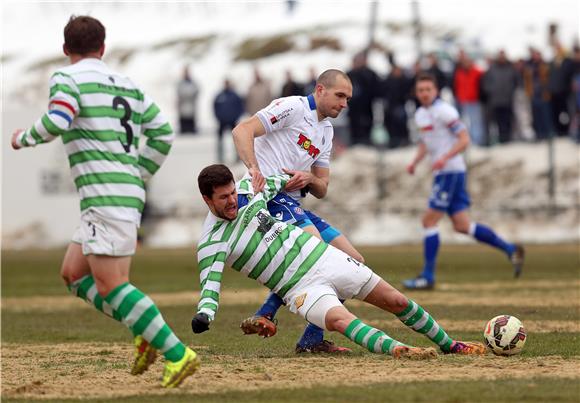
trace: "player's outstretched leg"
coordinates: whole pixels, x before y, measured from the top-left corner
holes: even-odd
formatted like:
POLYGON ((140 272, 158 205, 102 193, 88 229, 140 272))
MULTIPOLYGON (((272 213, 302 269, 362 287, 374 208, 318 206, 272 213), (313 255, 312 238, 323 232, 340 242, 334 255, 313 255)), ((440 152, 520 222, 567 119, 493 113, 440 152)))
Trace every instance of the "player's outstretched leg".
POLYGON ((461 342, 453 340, 435 320, 433 317, 418 304, 412 300, 408 299, 406 307, 401 311, 395 314, 404 324, 419 333, 426 335, 428 338, 439 346, 443 353, 448 354, 462 354, 467 355, 474 354, 478 355, 485 354, 486 350, 485 346, 481 343, 475 342, 461 342))
POLYGON ((387 334, 382 331, 364 323, 350 312, 342 305, 337 305, 338 299, 334 296, 328 294, 321 297, 309 308, 308 312, 309 320, 322 324, 323 321, 328 330, 336 331, 344 335, 357 344, 367 349, 371 352, 381 354, 387 354, 397 359, 403 358, 408 359, 425 359, 436 358, 437 354, 434 348, 426 348, 411 347, 391 338, 387 334))
POLYGON ((363 290, 357 298, 361 298, 365 301, 395 315, 407 326, 413 330, 426 336, 433 342, 438 345, 443 353, 462 354, 481 354, 485 353, 486 349, 482 343, 470 342, 460 342, 453 340, 428 312, 423 309, 419 304, 409 299, 381 278, 370 292, 363 290))
POLYGON ((415 278, 403 281, 403 286, 408 289, 415 290, 430 290, 434 288, 435 282, 435 272, 437 256, 440 244, 439 237, 439 232, 437 227, 425 228, 423 245, 424 255, 424 265, 422 273, 415 278))
POLYGON ((353 319, 342 333, 347 337, 358 344, 372 352, 382 354, 390 354, 394 358, 399 359, 403 358, 408 359, 426 359, 437 358, 437 351, 433 348, 426 348, 412 347, 404 344, 390 337, 385 333, 380 330, 365 324, 359 319, 353 319))
POLYGON ((521 275, 523 267, 525 251, 522 245, 509 243, 496 234, 492 229, 482 224, 471 222, 469 228, 469 234, 478 241, 487 244, 504 252, 510 260, 514 269, 514 275, 517 279, 521 275))
POLYGON ((122 322, 137 335, 141 335, 151 346, 162 353, 167 360, 162 381, 162 387, 176 387, 188 376, 192 375, 200 366, 199 359, 194 351, 186 347, 177 337, 165 322, 157 307, 151 299, 131 284, 127 282, 116 287, 105 297, 105 301, 122 316, 122 322))

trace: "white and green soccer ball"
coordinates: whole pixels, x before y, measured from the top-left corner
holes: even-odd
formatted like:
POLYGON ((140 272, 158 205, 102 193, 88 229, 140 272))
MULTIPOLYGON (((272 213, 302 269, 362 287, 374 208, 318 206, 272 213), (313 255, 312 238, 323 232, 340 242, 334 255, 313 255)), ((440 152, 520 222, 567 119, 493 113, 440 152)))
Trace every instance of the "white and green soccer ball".
POLYGON ((514 316, 506 315, 500 315, 491 319, 487 324, 484 330, 484 337, 486 346, 496 355, 510 355, 519 354, 524 346, 527 338, 526 332, 520 320, 514 316))

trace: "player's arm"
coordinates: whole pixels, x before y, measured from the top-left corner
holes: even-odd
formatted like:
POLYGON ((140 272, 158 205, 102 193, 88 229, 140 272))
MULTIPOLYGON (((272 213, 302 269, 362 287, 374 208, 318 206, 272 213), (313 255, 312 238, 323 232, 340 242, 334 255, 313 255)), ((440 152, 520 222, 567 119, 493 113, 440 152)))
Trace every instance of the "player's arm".
POLYGON ((71 77, 62 73, 56 73, 51 77, 50 84, 49 110, 28 130, 17 129, 12 135, 11 142, 12 147, 17 150, 23 147, 33 147, 37 145, 49 142, 69 130, 73 121, 79 113, 80 107, 80 92, 74 81, 71 77))
POLYGON ((260 192, 264 186, 264 178, 260 171, 260 170, 254 149, 254 138, 264 135, 266 130, 258 117, 255 115, 238 124, 232 131, 234 143, 239 156, 248 169, 253 181, 253 186, 256 192, 260 192))
POLYGON ((448 160, 461 153, 469 146, 470 142, 470 138, 468 133, 466 129, 462 129, 457 135, 457 140, 449 151, 436 161, 433 165, 433 170, 439 170, 444 167, 448 160))
POLYGON ((416 166, 423 160, 427 153, 427 149, 426 145, 422 142, 420 142, 418 146, 416 154, 412 162, 407 166, 407 170, 410 174, 414 174, 416 166))
POLYGON ((208 241, 201 243, 198 247, 198 267, 200 274, 200 286, 201 292, 196 314, 192 320, 192 329, 194 333, 200 333, 209 329, 209 323, 214 320, 219 306, 222 275, 227 255, 227 243, 219 241, 208 241))
POLYGON ((138 163, 142 178, 146 181, 152 177, 159 169, 165 160, 172 146, 175 135, 168 121, 161 112, 157 105, 145 95, 144 105, 146 106, 142 118, 142 124, 143 134, 147 139, 145 146, 140 150, 139 155, 138 163))
POLYGON ((286 185, 285 191, 289 192, 307 188, 309 192, 319 199, 324 198, 326 195, 328 188, 330 176, 329 172, 329 168, 317 166, 311 166, 311 172, 299 171, 283 169, 283 171, 291 176, 291 178, 286 185))
POLYGON ((263 196, 266 202, 272 199, 279 193, 286 188, 288 181, 289 183, 290 176, 285 174, 280 175, 276 175, 270 176, 265 179, 265 185, 262 191, 263 196))
POLYGON ((446 107, 442 108, 440 118, 444 123, 449 131, 458 138, 449 151, 433 163, 432 169, 435 171, 443 168, 449 159, 464 151, 468 147, 470 140, 468 132, 466 127, 460 119, 457 110, 448 104, 446 107))

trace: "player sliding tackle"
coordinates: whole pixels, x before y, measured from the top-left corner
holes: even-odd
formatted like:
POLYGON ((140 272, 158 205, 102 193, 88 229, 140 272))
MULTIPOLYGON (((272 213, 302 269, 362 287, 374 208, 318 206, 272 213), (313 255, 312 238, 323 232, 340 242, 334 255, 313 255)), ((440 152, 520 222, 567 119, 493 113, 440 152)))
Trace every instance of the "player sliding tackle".
POLYGON ((218 309, 223 268, 227 265, 264 285, 281 297, 291 312, 299 314, 311 323, 328 330, 339 332, 371 352, 389 354, 396 358, 426 359, 437 356, 435 349, 412 347, 393 339, 383 332, 364 323, 344 307, 339 300, 353 298, 362 300, 394 314, 406 325, 418 332, 424 334, 445 353, 462 354, 484 354, 485 348, 482 343, 454 341, 421 306, 404 296, 367 267, 345 253, 297 227, 276 220, 268 213, 267 202, 283 189, 291 176, 279 175, 266 178, 266 185, 261 193, 254 194, 250 179, 242 180, 236 188, 231 171, 225 165, 212 165, 203 169, 198 178, 199 189, 210 210, 198 246, 201 293, 197 314, 192 318, 192 331, 198 334, 209 329, 218 309))

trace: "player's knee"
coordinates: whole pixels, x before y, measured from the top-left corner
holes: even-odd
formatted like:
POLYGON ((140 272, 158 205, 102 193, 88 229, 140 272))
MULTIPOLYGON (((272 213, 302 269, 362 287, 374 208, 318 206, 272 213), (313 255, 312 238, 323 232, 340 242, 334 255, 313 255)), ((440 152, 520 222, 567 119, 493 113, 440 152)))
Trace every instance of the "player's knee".
POLYGON ((342 333, 344 333, 349 323, 347 323, 348 321, 343 318, 333 317, 328 317, 328 315, 325 321, 326 327, 329 331, 334 331, 342 333))
POLYGON ((454 223, 454 229, 455 231, 460 233, 467 234, 469 231, 469 225, 466 225, 462 223, 454 223))
POLYGON ((436 226, 437 222, 438 221, 433 218, 428 216, 424 216, 422 220, 422 224, 424 228, 431 228, 436 226))
POLYGON ((74 282, 80 278, 82 276, 76 275, 76 271, 74 265, 71 265, 66 262, 64 262, 61 268, 61 277, 67 286, 71 285, 74 282))
POLYGON ((409 302, 408 298, 403 295, 402 293, 398 292, 392 296, 391 301, 391 312, 396 313, 402 312, 402 311, 406 309, 409 303, 409 302))

